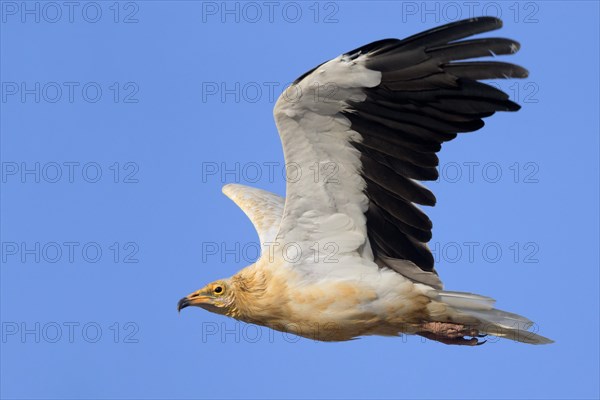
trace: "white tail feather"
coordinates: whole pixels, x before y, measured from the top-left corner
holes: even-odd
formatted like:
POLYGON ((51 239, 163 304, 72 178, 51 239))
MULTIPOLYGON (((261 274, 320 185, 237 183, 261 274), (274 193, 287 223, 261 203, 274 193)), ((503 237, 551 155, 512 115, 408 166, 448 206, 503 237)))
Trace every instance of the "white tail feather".
POLYGON ((446 291, 439 291, 437 300, 454 308, 465 308, 473 310, 492 310, 495 302, 493 298, 464 292, 446 291))
POLYGON ((434 301, 445 304, 448 307, 445 313, 453 322, 469 324, 473 324, 475 318, 476 327, 481 333, 505 338, 520 342, 532 344, 544 344, 553 343, 553 341, 528 330, 533 326, 533 322, 523 316, 493 308, 495 302, 492 298, 469 293, 442 291, 437 291, 434 301))

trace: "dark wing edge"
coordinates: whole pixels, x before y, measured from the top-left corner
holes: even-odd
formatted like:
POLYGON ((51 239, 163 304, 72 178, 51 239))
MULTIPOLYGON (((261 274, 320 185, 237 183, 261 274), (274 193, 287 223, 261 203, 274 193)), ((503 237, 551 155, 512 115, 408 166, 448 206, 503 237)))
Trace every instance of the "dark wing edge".
POLYGON ((521 107, 509 99, 507 94, 478 80, 504 78, 524 78, 528 76, 527 70, 514 64, 492 61, 462 61, 467 59, 515 53, 520 47, 516 41, 502 38, 460 39, 500 28, 503 24, 498 18, 482 17, 451 23, 401 40, 387 39, 374 42, 345 54, 350 60, 366 54, 366 68, 382 72, 381 83, 376 87, 363 89, 367 96, 364 101, 349 102, 350 108, 342 113, 351 123, 351 129, 362 135, 362 140, 353 144, 361 152, 362 172, 370 205, 366 213, 368 234, 375 257, 409 260, 424 271, 434 272, 434 258, 427 245, 432 236, 432 221, 416 205, 434 206, 437 201, 433 193, 416 181, 435 181, 438 177, 438 153, 442 143, 454 139, 458 133, 475 131, 484 126, 483 119, 499 111, 516 111, 521 107))

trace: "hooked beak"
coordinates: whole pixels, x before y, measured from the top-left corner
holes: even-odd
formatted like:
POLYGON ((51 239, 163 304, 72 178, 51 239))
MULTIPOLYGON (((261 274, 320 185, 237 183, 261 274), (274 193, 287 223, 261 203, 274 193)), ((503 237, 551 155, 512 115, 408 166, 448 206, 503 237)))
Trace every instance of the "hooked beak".
POLYGON ((184 308, 191 306, 200 306, 208 304, 211 304, 211 297, 203 295, 197 292, 195 292, 179 300, 177 307, 178 313, 184 308))
POLYGON ((178 303, 177 308, 178 312, 179 312, 184 308, 189 306, 190 305, 189 301, 187 297, 183 297, 185 298, 180 299, 178 303))

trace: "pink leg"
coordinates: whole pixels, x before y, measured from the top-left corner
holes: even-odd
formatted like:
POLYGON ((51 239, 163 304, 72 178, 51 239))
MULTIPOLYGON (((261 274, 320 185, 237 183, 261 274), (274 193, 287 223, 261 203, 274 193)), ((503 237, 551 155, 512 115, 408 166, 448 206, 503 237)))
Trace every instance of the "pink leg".
POLYGON ((419 335, 445 344, 454 345, 463 345, 472 346, 484 344, 486 341, 479 341, 476 337, 482 337, 476 329, 459 324, 438 322, 428 322, 421 325, 423 331, 416 333, 419 335), (465 338, 465 336, 472 337, 469 339, 465 338))

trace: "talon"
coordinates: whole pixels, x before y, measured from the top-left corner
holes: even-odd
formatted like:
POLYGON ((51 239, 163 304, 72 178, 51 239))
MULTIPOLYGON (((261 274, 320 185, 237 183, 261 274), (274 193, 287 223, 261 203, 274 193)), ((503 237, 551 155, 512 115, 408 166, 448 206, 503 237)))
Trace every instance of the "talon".
POLYGON ((486 340, 484 340, 479 342, 475 345, 478 346, 479 346, 484 344, 488 341, 486 340))
POLYGON ((486 334, 480 334, 478 335, 477 336, 477 337, 482 338, 489 336, 486 334))

